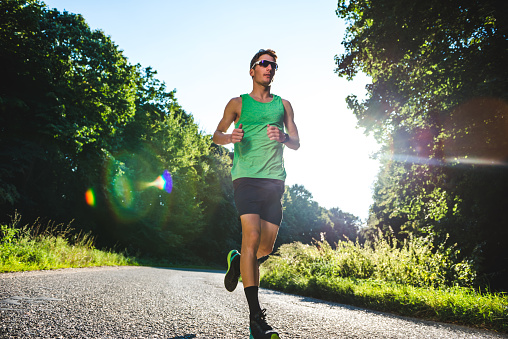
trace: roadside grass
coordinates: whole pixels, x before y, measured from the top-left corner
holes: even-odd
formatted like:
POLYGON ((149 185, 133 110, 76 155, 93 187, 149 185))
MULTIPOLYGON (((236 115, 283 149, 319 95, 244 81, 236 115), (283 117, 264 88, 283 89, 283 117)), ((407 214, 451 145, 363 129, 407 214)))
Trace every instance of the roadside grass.
POLYGON ((132 257, 112 251, 97 250, 94 246, 94 240, 90 233, 73 234, 70 225, 50 223, 44 228, 37 219, 32 226, 18 227, 20 216, 16 214, 9 225, 0 225, 0 272, 12 272, 33 270, 101 266, 138 265, 137 261, 132 257))
POLYGON ((224 268, 212 265, 194 264, 200 261, 195 258, 191 263, 188 259, 187 262, 140 255, 128 255, 124 252, 120 252, 112 250, 100 250, 94 247, 94 240, 90 233, 73 233, 70 225, 50 223, 43 227, 38 219, 31 225, 19 226, 21 216, 16 213, 12 218, 11 223, 7 225, 0 224, 0 272, 14 272, 36 270, 46 270, 64 268, 71 268, 101 266, 143 266, 188 269, 222 270, 224 268))
POLYGON ((490 293, 476 290, 470 285, 474 276, 471 265, 464 261, 450 260, 454 255, 448 246, 441 246, 436 249, 432 247, 431 242, 418 239, 409 240, 400 246, 380 238, 376 242, 364 246, 350 241, 339 243, 335 250, 328 243, 321 241, 311 245, 296 243, 284 245, 261 266, 261 286, 289 293, 412 317, 429 320, 459 324, 508 333, 508 295, 501 293, 490 293), (445 259, 444 252, 449 256, 445 259))

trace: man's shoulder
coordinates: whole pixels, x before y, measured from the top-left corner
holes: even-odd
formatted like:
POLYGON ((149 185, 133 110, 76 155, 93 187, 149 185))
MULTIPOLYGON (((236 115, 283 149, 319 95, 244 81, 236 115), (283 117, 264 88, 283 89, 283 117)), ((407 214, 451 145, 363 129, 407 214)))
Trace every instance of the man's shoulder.
POLYGON ((241 105, 242 100, 241 96, 237 97, 232 97, 234 98, 230 99, 230 103, 238 104, 240 103, 241 105))
POLYGON ((274 97, 276 97, 280 99, 283 104, 289 104, 289 101, 286 99, 285 99, 282 97, 274 94, 274 97))
POLYGON ((291 107, 291 103, 287 100, 283 98, 281 98, 281 101, 284 106, 284 107, 288 108, 286 107, 291 107))
POLYGON ((242 102, 242 98, 240 97, 235 97, 231 99, 230 100, 226 106, 226 110, 233 112, 237 114, 241 111, 242 102))

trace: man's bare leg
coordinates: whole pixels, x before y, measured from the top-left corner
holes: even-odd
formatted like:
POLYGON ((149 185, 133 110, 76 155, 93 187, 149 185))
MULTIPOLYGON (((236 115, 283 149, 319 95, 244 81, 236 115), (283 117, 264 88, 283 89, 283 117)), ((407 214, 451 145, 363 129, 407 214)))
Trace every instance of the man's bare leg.
POLYGON ((241 216, 242 230, 242 239, 240 265, 240 271, 244 288, 254 286, 258 286, 258 271, 257 254, 261 239, 261 220, 259 215, 255 214, 246 214, 241 216))
MULTIPOLYGON (((268 222, 264 220, 261 220, 261 238, 257 253, 257 259, 267 256, 272 253, 275 242, 278 234, 279 226, 268 222)), ((259 266, 258 261, 257 270, 257 286, 259 286, 260 279, 259 266)))
POLYGON ((240 265, 241 274, 244 287, 255 286, 259 286, 259 270, 258 259, 268 255, 273 251, 273 247, 277 236, 279 227, 276 225, 263 220, 256 214, 247 214, 241 216, 242 226, 242 241, 240 265))

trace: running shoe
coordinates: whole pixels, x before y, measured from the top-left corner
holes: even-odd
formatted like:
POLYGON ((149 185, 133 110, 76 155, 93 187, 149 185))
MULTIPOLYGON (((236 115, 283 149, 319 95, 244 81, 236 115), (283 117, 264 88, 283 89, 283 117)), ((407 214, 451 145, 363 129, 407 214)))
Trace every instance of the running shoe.
POLYGON ((229 292, 233 292, 238 284, 238 280, 240 276, 240 253, 236 250, 231 250, 228 254, 227 258, 228 268, 224 279, 224 283, 226 288, 229 292))
POLYGON ((263 309, 252 318, 250 320, 250 339, 280 339, 278 334, 271 326, 267 324, 266 319, 266 309, 263 309))

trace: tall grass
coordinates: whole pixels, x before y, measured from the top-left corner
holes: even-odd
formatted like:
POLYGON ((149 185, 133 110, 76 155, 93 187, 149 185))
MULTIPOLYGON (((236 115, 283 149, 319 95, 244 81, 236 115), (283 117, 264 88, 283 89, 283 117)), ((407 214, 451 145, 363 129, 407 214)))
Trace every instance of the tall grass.
POLYGON ((432 287, 455 286, 472 287, 476 278, 476 271, 472 260, 465 259, 459 260, 460 251, 454 246, 447 246, 446 240, 435 247, 433 236, 421 237, 411 236, 400 243, 392 236, 384 236, 380 234, 372 241, 368 241, 363 245, 349 241, 338 242, 335 250, 322 238, 321 242, 316 242, 314 248, 319 251, 312 253, 303 248, 298 249, 299 245, 295 245, 294 249, 285 254, 285 260, 313 262, 312 275, 338 276, 355 278, 380 280, 419 287, 432 287), (312 258, 305 257, 310 254, 312 258))
POLYGON ((32 270, 113 265, 131 265, 136 264, 135 260, 125 255, 112 252, 99 250, 94 247, 94 240, 90 233, 73 233, 70 225, 58 224, 51 222, 44 226, 37 220, 31 225, 19 226, 21 216, 16 213, 12 218, 11 223, 7 225, 0 225, 0 272, 10 272, 32 270))
POLYGON ((457 323, 508 332, 508 298, 505 294, 480 292, 472 287, 476 276, 473 264, 470 260, 458 260, 458 249, 444 243, 434 247, 432 237, 422 238, 411 237, 402 243, 398 243, 392 238, 379 237, 374 241, 363 245, 351 241, 339 242, 334 250, 324 239, 312 245, 294 243, 281 246, 276 254, 270 257, 261 267, 261 286, 302 295, 409 316, 414 316, 426 319, 457 323))

